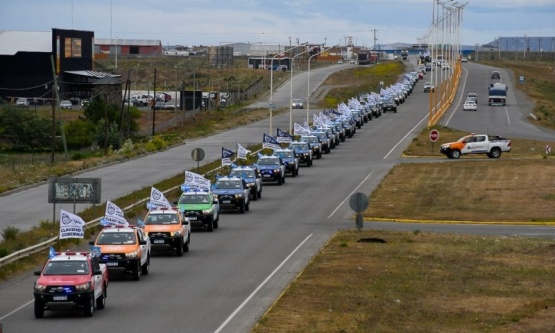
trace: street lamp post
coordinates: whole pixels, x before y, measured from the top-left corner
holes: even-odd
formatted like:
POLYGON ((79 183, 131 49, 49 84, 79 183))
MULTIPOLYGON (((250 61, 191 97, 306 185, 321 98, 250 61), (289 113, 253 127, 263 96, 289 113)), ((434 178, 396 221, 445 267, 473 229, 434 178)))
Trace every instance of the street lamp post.
POLYGON ((311 59, 316 56, 322 53, 338 46, 340 44, 336 44, 336 45, 330 47, 310 56, 308 60, 307 82, 307 96, 306 103, 307 105, 306 118, 307 124, 309 121, 309 100, 311 92, 310 91, 310 67, 311 59))
MULTIPOLYGON (((273 113, 273 108, 275 107, 273 103, 273 71, 274 73, 273 63, 274 59, 279 56, 281 53, 278 49, 278 53, 271 58, 271 66, 270 70, 271 74, 270 83, 270 102, 269 106, 270 112, 270 124, 269 133, 273 133, 272 123, 273 113)), ((292 50, 296 48, 298 46, 295 46, 283 51, 284 55, 287 52, 292 50)))
POLYGON ((295 58, 310 51, 313 48, 309 48, 304 51, 297 54, 291 58, 290 82, 290 97, 289 106, 290 110, 289 115, 289 132, 291 135, 292 131, 292 103, 293 95, 292 97, 293 91, 292 87, 293 83, 293 79, 294 61, 295 58))

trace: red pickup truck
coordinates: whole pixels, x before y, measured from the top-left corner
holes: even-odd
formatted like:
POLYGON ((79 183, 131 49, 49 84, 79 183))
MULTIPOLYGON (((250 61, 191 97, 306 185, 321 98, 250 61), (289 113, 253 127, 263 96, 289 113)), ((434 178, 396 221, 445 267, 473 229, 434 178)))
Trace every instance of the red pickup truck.
POLYGON ((39 277, 34 286, 34 313, 36 318, 43 318, 45 309, 55 308, 52 305, 72 303, 82 309, 84 316, 88 317, 92 317, 95 305, 97 309, 104 309, 107 295, 107 289, 109 281, 107 266, 99 263, 98 258, 87 252, 61 252, 50 258, 40 270, 34 273, 39 277))

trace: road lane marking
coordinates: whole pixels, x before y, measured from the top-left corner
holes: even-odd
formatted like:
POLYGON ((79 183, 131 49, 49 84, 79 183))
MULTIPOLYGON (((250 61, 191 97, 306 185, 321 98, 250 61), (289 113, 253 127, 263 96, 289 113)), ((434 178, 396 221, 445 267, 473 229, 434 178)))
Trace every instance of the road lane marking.
POLYGON ((354 194, 357 189, 360 188, 361 185, 373 174, 375 170, 372 170, 359 184, 348 196, 344 199, 328 217, 329 220, 343 204, 349 199, 352 194, 354 194))
POLYGON ((218 333, 222 331, 225 327, 237 314, 255 295, 278 271, 312 236, 314 234, 309 234, 273 271, 250 295, 243 301, 239 307, 235 309, 231 315, 218 327, 214 333, 218 333))
POLYGON ((0 322, 6 318, 17 312, 30 304, 34 302, 34 299, 30 301, 21 306, 10 312, 2 317, 0 317, 0 322))

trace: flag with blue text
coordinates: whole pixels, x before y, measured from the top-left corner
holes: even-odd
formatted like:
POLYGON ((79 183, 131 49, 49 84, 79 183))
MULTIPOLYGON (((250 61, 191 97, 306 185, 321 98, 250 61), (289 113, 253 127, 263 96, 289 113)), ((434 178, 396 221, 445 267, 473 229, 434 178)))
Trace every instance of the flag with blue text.
POLYGON ((61 209, 60 218, 60 234, 59 239, 76 238, 84 238, 84 231, 85 223, 83 219, 76 215, 68 212, 61 209))

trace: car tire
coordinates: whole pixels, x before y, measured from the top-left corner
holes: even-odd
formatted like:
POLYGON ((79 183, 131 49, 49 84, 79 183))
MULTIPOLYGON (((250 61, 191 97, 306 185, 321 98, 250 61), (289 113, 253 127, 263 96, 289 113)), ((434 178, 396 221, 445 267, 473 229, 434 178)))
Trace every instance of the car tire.
POLYGON ((141 272, 141 266, 140 261, 137 261, 136 268, 135 266, 132 270, 132 278, 134 281, 138 281, 140 280, 141 272))
POLYGON ((97 309, 103 309, 105 308, 106 296, 106 287, 104 284, 103 289, 101 294, 96 300, 96 305, 97 309))
POLYGON ((239 212, 242 214, 244 214, 246 209, 245 208, 245 203, 246 202, 242 201, 240 206, 239 208, 239 212))
POLYGON ((35 318, 43 318, 44 316, 45 306, 43 302, 39 300, 35 299, 34 304, 34 314, 35 318))
POLYGON ((255 191, 252 196, 253 201, 257 201, 258 199, 258 194, 256 190, 256 189, 255 187, 255 191))
POLYGON ((277 181, 278 185, 282 185, 283 181, 282 182, 282 177, 279 177, 277 181))
POLYGON ((189 252, 190 248, 189 246, 191 237, 191 235, 189 231, 187 240, 183 245, 183 252, 189 252))
POLYGON ((87 303, 85 304, 83 304, 83 313, 85 317, 92 317, 94 312, 94 303, 95 299, 94 298, 94 294, 91 294, 87 303))
POLYGON ((250 200, 249 203, 245 205, 245 211, 250 211, 250 200))
POLYGON ((456 159, 460 158, 461 154, 461 152, 457 149, 453 149, 455 150, 451 150, 451 152, 449 154, 450 158, 455 159, 456 159))
POLYGON ((210 219, 207 225, 207 231, 209 232, 213 232, 214 228, 214 220, 212 219, 210 219))
POLYGON ((181 238, 177 247, 176 248, 176 255, 179 257, 183 256, 184 249, 183 246, 184 246, 183 241, 184 238, 181 238))
POLYGON ((259 200, 262 196, 262 189, 259 189, 261 190, 257 192, 257 197, 259 200))
POLYGON ((496 148, 492 148, 489 154, 490 156, 488 157, 493 158, 499 158, 501 155, 501 150, 499 148, 495 147, 496 148))
POLYGON ((147 259, 144 265, 141 266, 141 271, 142 275, 147 275, 149 274, 150 260, 150 254, 147 254, 147 259))

